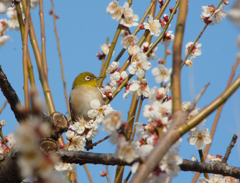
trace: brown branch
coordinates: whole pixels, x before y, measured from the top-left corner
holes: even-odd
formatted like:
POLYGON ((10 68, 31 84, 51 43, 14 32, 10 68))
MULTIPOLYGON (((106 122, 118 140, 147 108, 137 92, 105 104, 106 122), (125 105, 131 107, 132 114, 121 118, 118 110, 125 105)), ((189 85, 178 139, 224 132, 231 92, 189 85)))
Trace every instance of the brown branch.
POLYGON ((27 115, 22 113, 18 110, 18 106, 22 105, 21 104, 19 99, 15 91, 12 87, 2 69, 0 64, 0 87, 3 94, 6 98, 8 101, 13 112, 15 116, 15 117, 19 123, 22 121, 27 119, 28 117, 27 115))
POLYGON ((59 57, 61 69, 62 78, 64 90, 65 100, 67 107, 68 115, 70 116, 71 113, 70 112, 68 101, 67 93, 66 84, 64 73, 64 70, 62 57, 61 53, 60 44, 59 38, 57 30, 56 18, 54 8, 53 0, 51 0, 52 9, 52 13, 54 22, 54 30, 56 37, 57 42, 57 46, 59 57))
POLYGON ((44 21, 43 6, 43 0, 40 0, 39 3, 39 14, 40 18, 41 32, 41 36, 42 52, 42 57, 43 71, 45 75, 46 78, 48 78, 48 71, 46 57, 46 46, 45 31, 44 21))
POLYGON ((224 158, 223 157, 222 163, 227 163, 227 161, 231 152, 231 151, 235 144, 237 140, 238 137, 235 133, 234 135, 231 142, 226 151, 224 158))
POLYGON ((0 115, 6 106, 8 102, 8 101, 7 99, 3 105, 0 110, 0 115))
POLYGON ((173 64, 172 83, 172 97, 173 109, 173 113, 178 110, 181 110, 181 86, 180 82, 181 64, 181 59, 182 45, 184 33, 186 19, 187 13, 187 9, 188 5, 187 1, 180 1, 180 5, 177 23, 175 34, 175 38, 173 46, 173 64))
POLYGON ((196 97, 191 105, 189 109, 191 111, 196 107, 197 103, 205 91, 209 85, 209 83, 205 85, 196 97))

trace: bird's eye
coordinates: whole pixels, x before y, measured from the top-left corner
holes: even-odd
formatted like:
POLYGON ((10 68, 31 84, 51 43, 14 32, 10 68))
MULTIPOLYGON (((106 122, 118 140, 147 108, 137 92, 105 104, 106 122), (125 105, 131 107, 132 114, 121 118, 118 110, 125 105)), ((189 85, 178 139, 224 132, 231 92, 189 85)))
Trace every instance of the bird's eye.
POLYGON ((86 76, 85 79, 86 81, 87 79, 87 81, 91 79, 91 77, 90 76, 86 76))

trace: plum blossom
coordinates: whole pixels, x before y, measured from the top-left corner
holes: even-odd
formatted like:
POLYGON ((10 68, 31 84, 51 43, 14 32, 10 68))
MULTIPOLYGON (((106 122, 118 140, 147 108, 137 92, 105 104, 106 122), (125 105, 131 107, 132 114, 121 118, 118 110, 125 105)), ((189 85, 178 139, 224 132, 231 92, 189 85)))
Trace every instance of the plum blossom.
POLYGON ((77 136, 73 137, 68 148, 68 150, 77 151, 84 151, 84 145, 86 141, 85 137, 81 136, 77 136))
POLYGON ((224 6, 225 5, 221 5, 216 11, 214 5, 209 5, 211 6, 202 6, 202 9, 203 11, 201 15, 201 20, 206 23, 211 23, 213 24, 212 20, 213 22, 213 19, 216 24, 220 24, 221 20, 226 17, 227 13, 227 11, 223 10, 224 6))
POLYGON ((106 130, 110 133, 117 130, 121 125, 122 123, 122 114, 119 112, 115 111, 111 111, 108 115, 106 115, 101 123, 103 126, 102 130, 106 130))
POLYGON ((112 94, 116 89, 117 88, 110 85, 106 85, 108 86, 105 86, 105 88, 100 88, 104 101, 105 100, 108 98, 112 98, 112 94))
POLYGON ((144 76, 145 72, 145 71, 150 69, 152 65, 148 60, 147 62, 147 58, 145 54, 143 53, 138 53, 136 54, 132 57, 131 62, 132 63, 129 67, 129 73, 133 75, 136 74, 138 78, 142 78, 144 76))
POLYGON ((214 175, 210 177, 209 178, 209 179, 204 178, 206 177, 200 177, 198 180, 199 183, 225 183, 225 180, 224 180, 222 175, 214 175))
POLYGON ((65 163, 59 162, 59 163, 55 165, 55 169, 58 171, 62 172, 64 176, 65 174, 65 176, 70 172, 76 172, 76 164, 65 163))
POLYGON ((10 40, 10 37, 7 35, 4 35, 0 36, 0 49, 1 47, 1 46, 5 45, 8 40, 10 40))
POLYGON ((30 7, 34 9, 35 8, 36 8, 39 3, 39 0, 31 0, 30 3, 30 7))
POLYGON ((120 6, 119 5, 114 13, 111 13, 111 15, 112 19, 116 19, 117 21, 121 18, 122 14, 122 7, 120 6))
MULTIPOLYGON (((196 43, 193 48, 189 55, 189 59, 195 59, 195 57, 201 55, 202 53, 202 51, 200 47, 201 47, 201 44, 200 43, 196 43)), ((187 43, 185 47, 186 47, 185 51, 185 55, 187 55, 191 48, 193 44, 193 42, 188 42, 190 43, 187 43)))
POLYGON ((108 44, 104 44, 100 46, 100 48, 104 55, 108 55, 109 51, 109 48, 112 46, 110 44, 106 45, 108 44))
POLYGON ((134 46, 129 46, 128 49, 128 53, 131 57, 132 56, 140 52, 141 50, 139 46, 137 45, 132 45, 134 46))
POLYGON ((130 35, 125 36, 122 40, 121 42, 121 46, 122 45, 124 49, 129 49, 127 48, 133 44, 133 43, 137 43, 138 42, 138 38, 135 36, 130 34, 130 35))
POLYGON ((174 34, 172 34, 172 31, 169 31, 165 33, 163 39, 161 40, 161 44, 162 44, 166 47, 168 47, 170 44, 170 42, 173 42, 174 38, 174 34))
POLYGON ((110 77, 111 82, 110 83, 111 86, 116 87, 120 85, 128 76, 127 72, 125 71, 120 72, 122 73, 116 72, 114 72, 110 77))
POLYGON ((160 26, 159 20, 154 20, 152 15, 149 15, 148 18, 148 23, 146 22, 143 23, 145 29, 148 29, 150 31, 150 35, 159 36, 161 31, 160 30, 161 24, 160 26))
POLYGON ((208 129, 202 129, 200 132, 197 126, 196 129, 193 131, 189 131, 190 138, 189 136, 188 139, 187 139, 191 145, 195 145, 195 147, 199 150, 203 149, 204 145, 206 144, 210 144, 212 140, 211 139, 208 129))
POLYGON ((178 152, 176 149, 172 148, 173 149, 170 149, 168 153, 165 155, 159 164, 160 167, 162 171, 166 171, 167 174, 171 176, 169 177, 175 177, 177 176, 179 171, 181 170, 179 166, 183 161, 178 152))
POLYGON ((189 67, 193 65, 192 61, 190 60, 186 60, 185 63, 185 65, 189 67))
POLYGON ((122 136, 118 141, 118 149, 116 153, 117 157, 122 160, 124 160, 129 163, 130 163, 135 160, 135 159, 139 157, 139 156, 133 144, 135 143, 131 142, 133 143, 129 143, 128 140, 127 142, 124 136, 122 136))
POLYGON ((90 107, 91 105, 92 109, 88 111, 88 116, 91 118, 96 118, 95 121, 96 122, 98 123, 102 121, 105 115, 106 115, 113 110, 111 106, 110 108, 110 104, 106 105, 101 105, 100 101, 97 99, 90 101, 90 107))
POLYGON ((220 24, 222 20, 222 18, 225 18, 227 14, 227 12, 228 11, 224 10, 223 11, 224 5, 222 5, 213 13, 214 14, 210 16, 210 20, 213 20, 214 18, 214 22, 217 24, 220 24))
POLYGON ((7 17, 11 19, 8 21, 9 28, 10 26, 11 28, 11 29, 15 30, 19 30, 19 24, 17 16, 17 12, 15 7, 10 7, 8 8, 7 17))
POLYGON ((206 162, 221 162, 222 160, 222 156, 221 155, 217 155, 215 156, 212 154, 208 154, 206 160, 206 162))
MULTIPOLYGON (((151 60, 155 60, 157 57, 157 53, 156 52, 158 48, 158 46, 155 46, 147 56, 147 60, 150 61, 151 60)), ((152 44, 148 45, 150 44, 148 42, 144 42, 141 47, 142 52, 144 52, 144 53, 148 51, 152 46, 152 44)))
POLYGON ((163 65, 158 65, 158 67, 153 69, 152 72, 153 75, 157 77, 155 79, 157 83, 165 82, 169 82, 170 80, 171 75, 172 71, 172 68, 168 69, 170 70, 166 69, 163 65))
POLYGON ((107 75, 111 74, 115 72, 119 66, 120 65, 119 62, 114 61, 114 62, 111 63, 110 66, 109 65, 106 71, 106 75, 107 75))
POLYGON ((0 19, 0 27, 1 35, 0 36, 4 34, 6 31, 8 27, 8 21, 5 19, 0 19))
POLYGON ((0 3, 0 14, 4 14, 6 12, 7 8, 9 8, 11 6, 12 0, 1 0, 0 3))
POLYGON ((74 136, 74 132, 70 131, 67 131, 66 136, 67 140, 71 141, 74 136))
POLYGON ((118 10, 117 9, 119 6, 118 1, 116 0, 112 1, 114 2, 110 2, 106 10, 107 13, 111 14, 116 13, 114 12, 118 10))
POLYGON ((119 23, 127 27, 137 26, 138 24, 136 21, 140 20, 139 19, 138 15, 134 14, 133 16, 129 17, 125 17, 120 19, 119 23))
POLYGON ((168 87, 164 88, 165 87, 160 87, 160 88, 155 86, 151 89, 150 90, 149 99, 149 103, 151 104, 155 101, 157 100, 161 102, 164 98, 168 95, 169 91, 168 87))
POLYGON ((189 110, 190 106, 191 106, 191 102, 189 101, 186 102, 184 101, 181 106, 182 106, 182 110, 185 111, 189 110))

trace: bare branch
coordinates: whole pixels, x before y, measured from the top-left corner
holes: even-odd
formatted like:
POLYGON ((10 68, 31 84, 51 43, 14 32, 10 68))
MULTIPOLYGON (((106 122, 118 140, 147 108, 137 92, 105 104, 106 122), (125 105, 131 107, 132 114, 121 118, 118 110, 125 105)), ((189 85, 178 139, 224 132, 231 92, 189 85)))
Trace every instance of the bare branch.
POLYGON ((202 89, 196 97, 191 105, 189 109, 190 111, 194 109, 196 106, 199 100, 209 85, 211 83, 207 83, 202 89))
POLYGON ((7 99, 16 118, 19 123, 22 121, 27 119, 28 117, 27 115, 20 112, 19 111, 17 108, 17 106, 21 104, 19 99, 15 91, 12 87, 2 69, 0 64, 0 87, 3 94, 6 98, 7 99))
POLYGON ((222 161, 222 163, 227 163, 227 161, 231 152, 231 151, 235 144, 237 140, 238 137, 235 133, 230 144, 228 147, 224 157, 222 161))

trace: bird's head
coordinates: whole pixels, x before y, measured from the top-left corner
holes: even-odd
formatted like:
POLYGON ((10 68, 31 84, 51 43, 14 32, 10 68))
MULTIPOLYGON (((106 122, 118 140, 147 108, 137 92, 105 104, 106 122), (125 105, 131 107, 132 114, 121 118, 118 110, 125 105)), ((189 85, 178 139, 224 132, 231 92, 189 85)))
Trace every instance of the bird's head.
POLYGON ((75 79, 73 83, 72 89, 73 89, 78 86, 82 85, 94 87, 97 87, 97 81, 101 78, 103 77, 97 77, 93 74, 89 72, 82 72, 84 73, 80 73, 75 79))

